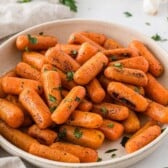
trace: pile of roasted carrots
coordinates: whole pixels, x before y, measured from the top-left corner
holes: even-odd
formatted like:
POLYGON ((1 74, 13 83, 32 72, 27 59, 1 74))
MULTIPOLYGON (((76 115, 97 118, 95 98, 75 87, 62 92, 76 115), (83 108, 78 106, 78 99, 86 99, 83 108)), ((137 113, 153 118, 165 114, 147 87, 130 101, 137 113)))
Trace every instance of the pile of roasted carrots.
POLYGON ((102 146, 105 138, 110 141, 114 141, 118 139, 125 133, 130 134, 130 139, 125 143, 125 148, 128 154, 138 150, 152 141, 161 134, 161 128, 162 124, 168 123, 168 109, 166 106, 168 103, 168 90, 158 82, 156 78, 162 75, 164 69, 160 62, 142 42, 135 40, 130 42, 129 47, 124 47, 112 38, 109 38, 103 34, 92 32, 77 32, 70 35, 67 44, 58 43, 56 37, 41 34, 37 35, 19 35, 16 40, 16 46, 18 50, 22 52, 22 60, 17 64, 15 68, 8 72, 0 78, 0 131, 1 135, 20 148, 32 154, 49 159, 64 162, 95 162, 98 158, 98 154, 96 150, 102 146), (149 117, 146 123, 142 124, 139 118, 140 115, 149 117))

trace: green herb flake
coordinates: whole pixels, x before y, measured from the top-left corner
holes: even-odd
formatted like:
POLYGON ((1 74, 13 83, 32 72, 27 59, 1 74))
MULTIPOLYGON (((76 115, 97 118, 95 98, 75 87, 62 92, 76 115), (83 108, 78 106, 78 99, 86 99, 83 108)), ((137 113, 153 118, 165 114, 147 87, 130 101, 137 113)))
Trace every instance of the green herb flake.
POLYGON ((57 107, 58 106, 51 106, 50 108, 50 112, 52 112, 53 113, 57 107))
POLYGON ((66 74, 66 77, 67 81, 72 81, 73 80, 74 72, 70 71, 69 70, 66 74))
POLYGON ((129 12, 127 11, 123 13, 126 15, 124 16, 128 17, 132 17, 133 15, 129 12))
POLYGON ((161 129, 161 133, 163 133, 164 132, 166 128, 162 128, 164 129, 161 129))
POLYGON ((69 7, 71 11, 77 12, 77 8, 76 1, 74 0, 59 0, 60 3, 69 7))
POLYGON ((106 151, 104 152, 106 153, 111 153, 117 151, 119 149, 110 149, 106 151))
POLYGON ((112 128, 114 127, 114 124, 113 123, 109 123, 108 125, 107 123, 107 127, 112 128))
POLYGON ((115 63, 114 62, 113 66, 118 68, 122 68, 124 66, 119 62, 115 63))
POLYGON ((59 139, 64 139, 66 136, 66 128, 63 128, 58 134, 59 139))
POLYGON ((114 61, 118 60, 117 56, 113 55, 112 55, 108 58, 110 58, 110 61, 114 61))
POLYGON ((124 148, 126 143, 129 139, 129 137, 125 136, 122 138, 122 141, 120 143, 124 148))
POLYGON ((70 55, 74 57, 76 57, 78 53, 78 51, 76 50, 71 50, 70 55))
POLYGON ((100 111, 105 115, 106 115, 108 111, 106 107, 101 107, 100 111))
POLYGON ((68 102, 72 102, 74 100, 70 98, 65 98, 64 101, 64 103, 68 102))
POLYGON ((80 102, 81 99, 80 98, 76 96, 75 101, 80 102))
POLYGON ((134 89, 135 92, 140 93, 140 88, 135 86, 134 89))
POLYGON ((74 130, 74 133, 73 133, 76 138, 79 139, 81 138, 83 134, 77 126, 74 130))
POLYGON ((57 71, 57 68, 56 67, 52 67, 52 71, 57 71))
POLYGON ((62 86, 58 86, 58 87, 53 88, 53 90, 58 90, 62 91, 63 87, 62 89, 62 86))
POLYGON ((26 46, 24 50, 27 52, 29 52, 29 48, 26 46))
POLYGON ((111 158, 114 158, 116 155, 114 152, 111 156, 111 158))
POLYGON ((102 158, 98 157, 97 162, 101 162, 102 160, 102 158))
POLYGON ((160 35, 156 33, 156 34, 151 37, 153 40, 162 42, 167 41, 168 41, 168 39, 163 39, 160 35))
POLYGON ((148 22, 144 23, 148 26, 152 25, 148 22))
POLYGON ((44 35, 44 32, 40 32, 39 35, 44 35))
POLYGON ((21 3, 25 3, 33 1, 31 0, 19 0, 16 2, 21 3))
POLYGON ((49 94, 49 101, 52 102, 56 102, 57 98, 56 100, 56 97, 52 96, 54 95, 49 94))
POLYGON ((38 41, 36 37, 32 37, 29 33, 27 36, 28 36, 28 41, 29 39, 30 44, 37 44, 38 42, 38 41))

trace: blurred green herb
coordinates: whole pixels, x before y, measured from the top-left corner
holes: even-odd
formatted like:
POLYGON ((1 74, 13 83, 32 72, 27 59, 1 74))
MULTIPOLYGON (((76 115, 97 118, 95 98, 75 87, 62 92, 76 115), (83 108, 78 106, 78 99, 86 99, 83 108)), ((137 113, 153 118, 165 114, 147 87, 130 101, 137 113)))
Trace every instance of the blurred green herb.
POLYGON ((49 101, 52 102, 56 102, 56 97, 52 96, 54 95, 49 94, 48 97, 49 95, 49 101))
POLYGON ((31 2, 33 0, 17 0, 18 3, 24 3, 31 2))
POLYGON ((112 128, 114 127, 114 124, 113 123, 109 123, 108 125, 107 123, 107 127, 112 128))
POLYGON ((50 112, 52 112, 53 113, 57 107, 55 106, 51 106, 50 108, 50 112))
POLYGON ((114 158, 116 155, 114 152, 111 156, 111 158, 114 158))
POLYGON ((105 115, 106 115, 108 111, 106 107, 101 107, 100 111, 105 115))
POLYGON ((110 149, 105 152, 105 153, 109 153, 117 151, 119 149, 110 149))
POLYGON ((123 65, 119 62, 117 62, 112 65, 114 66, 122 69, 123 67, 123 65))
POLYGON ((69 70, 66 74, 66 78, 68 82, 69 81, 73 80, 73 78, 74 72, 70 71, 69 70))
POLYGON ((168 39, 163 39, 160 35, 156 33, 156 34, 151 37, 153 40, 158 41, 165 42, 163 41, 168 41, 168 39))
POLYGON ((60 3, 69 7, 71 11, 77 12, 77 8, 76 1, 74 0, 59 0, 60 3))
POLYGON ((81 138, 83 133, 82 134, 82 130, 81 132, 80 130, 77 126, 74 131, 74 135, 77 139, 81 138))
POLYGON ((133 15, 129 12, 127 11, 123 13, 126 15, 124 16, 128 17, 132 17, 133 15))
POLYGON ((36 37, 32 37, 29 33, 27 36, 28 36, 28 39, 31 44, 37 44, 38 42, 37 38, 36 37))
POLYGON ((148 22, 144 23, 148 26, 152 25, 148 22))
POLYGON ((102 160, 102 158, 98 157, 97 162, 101 162, 102 160))

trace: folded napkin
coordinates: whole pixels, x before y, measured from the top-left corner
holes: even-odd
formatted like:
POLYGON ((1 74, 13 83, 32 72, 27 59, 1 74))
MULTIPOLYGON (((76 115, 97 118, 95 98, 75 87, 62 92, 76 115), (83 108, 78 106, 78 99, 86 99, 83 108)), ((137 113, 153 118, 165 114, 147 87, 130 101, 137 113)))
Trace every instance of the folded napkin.
POLYGON ((30 2, 24 3, 20 3, 16 2, 19 0, 0 0, 0 39, 4 37, 15 33, 24 30, 24 29, 44 22, 49 21, 60 19, 73 17, 74 13, 70 11, 71 10, 67 7, 61 4, 59 4, 58 0, 33 0, 30 2))

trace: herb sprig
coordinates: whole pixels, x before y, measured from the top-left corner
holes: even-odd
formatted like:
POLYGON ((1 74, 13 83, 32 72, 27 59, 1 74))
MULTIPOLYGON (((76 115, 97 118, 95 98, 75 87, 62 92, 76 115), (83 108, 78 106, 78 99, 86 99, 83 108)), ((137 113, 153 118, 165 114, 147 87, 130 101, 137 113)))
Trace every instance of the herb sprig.
POLYGON ((71 11, 77 12, 77 8, 76 1, 74 0, 59 0, 60 3, 69 7, 71 11))
POLYGON ((24 3, 31 2, 33 0, 17 0, 18 3, 24 3))
POLYGON ((151 37, 153 40, 158 41, 165 42, 163 41, 168 41, 168 39, 165 39, 161 37, 157 32, 156 34, 151 37))
POLYGON ((123 13, 126 15, 124 16, 128 17, 132 17, 133 15, 129 12, 127 11, 123 13))

